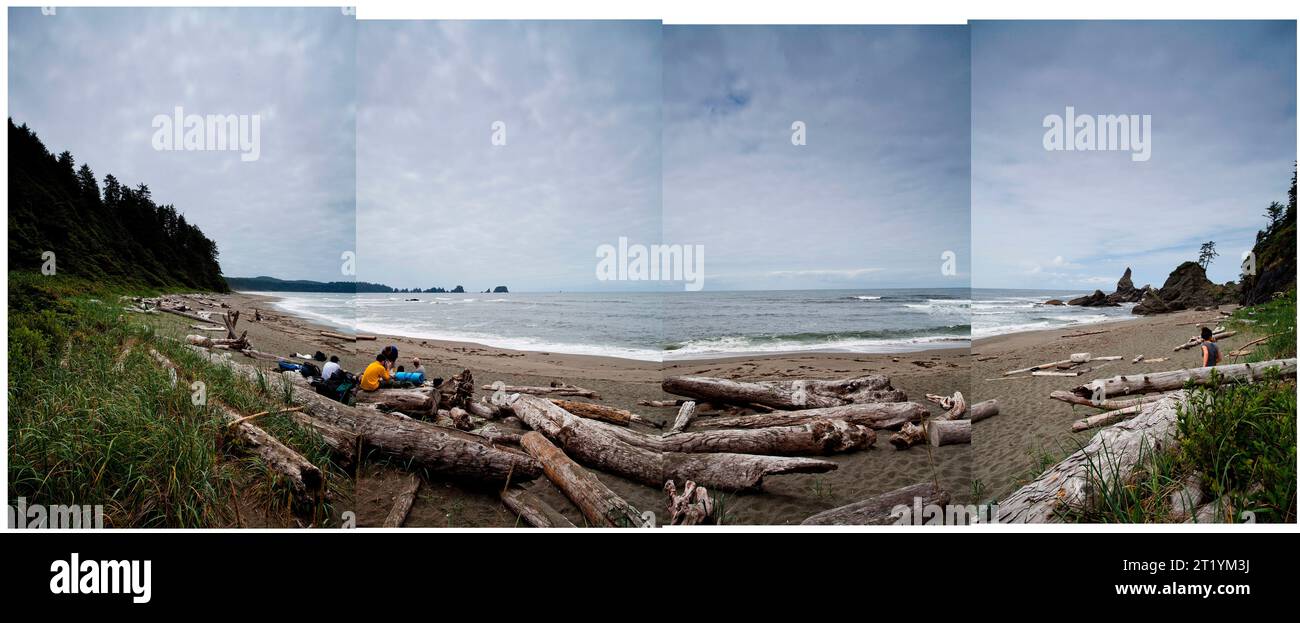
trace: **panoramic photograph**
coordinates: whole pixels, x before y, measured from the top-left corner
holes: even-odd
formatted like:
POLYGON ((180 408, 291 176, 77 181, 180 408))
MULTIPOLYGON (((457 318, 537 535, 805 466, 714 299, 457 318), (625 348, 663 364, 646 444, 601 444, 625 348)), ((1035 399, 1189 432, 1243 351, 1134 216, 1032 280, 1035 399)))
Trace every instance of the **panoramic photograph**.
POLYGON ((1162 522, 1239 523, 1296 521, 1295 286, 1296 264, 1296 33, 1295 22, 972 22, 972 346, 973 390, 978 399, 996 399, 1003 415, 975 431, 976 480, 1003 522, 1162 522))

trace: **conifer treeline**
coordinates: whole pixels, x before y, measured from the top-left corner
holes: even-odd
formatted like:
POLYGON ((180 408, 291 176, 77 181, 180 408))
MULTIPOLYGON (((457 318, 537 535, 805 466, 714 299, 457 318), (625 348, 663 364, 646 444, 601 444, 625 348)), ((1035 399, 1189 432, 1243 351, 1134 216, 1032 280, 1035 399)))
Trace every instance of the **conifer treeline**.
POLYGON ((221 275, 216 244, 171 205, 156 205, 146 184, 128 187, 111 175, 104 176, 102 188, 88 164, 77 165, 69 151, 54 156, 27 125, 17 126, 9 119, 9 262, 11 270, 41 270, 44 251, 54 251, 57 273, 113 283, 192 288, 196 290, 229 291, 221 275))

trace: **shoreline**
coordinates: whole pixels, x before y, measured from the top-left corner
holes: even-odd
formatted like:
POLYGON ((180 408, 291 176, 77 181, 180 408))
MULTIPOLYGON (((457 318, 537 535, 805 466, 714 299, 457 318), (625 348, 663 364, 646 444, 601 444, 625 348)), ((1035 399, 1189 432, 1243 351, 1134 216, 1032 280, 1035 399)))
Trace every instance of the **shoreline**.
MULTIPOLYGON (((240 326, 258 350, 283 355, 320 351, 340 357, 344 368, 358 373, 384 345, 395 344, 400 350, 399 362, 409 366, 411 357, 420 356, 428 377, 447 378, 468 368, 479 388, 499 380, 511 385, 546 385, 554 381, 582 386, 600 393, 599 404, 630 410, 648 420, 670 424, 677 409, 640 406, 637 401, 681 398, 662 391, 665 376, 696 374, 743 380, 840 379, 872 374, 888 375, 893 385, 935 414, 940 410, 924 399, 925 394, 969 393, 971 373, 967 348, 939 349, 908 353, 798 353, 657 362, 595 356, 501 349, 468 343, 385 336, 374 342, 342 342, 318 334, 331 328, 271 306, 268 295, 235 292, 219 298, 241 312, 240 326), (262 322, 252 321, 254 307, 262 313, 262 322)), ((897 451, 888 442, 889 431, 880 431, 874 448, 822 457, 835 463, 838 469, 822 474, 795 474, 767 477, 760 492, 725 495, 728 523, 748 525, 793 525, 814 514, 905 486, 938 479, 956 501, 972 498, 973 445, 958 445, 897 451)), ((430 477, 409 514, 406 526, 516 526, 516 517, 502 506, 495 490, 430 477)), ((408 472, 373 458, 358 471, 357 514, 359 526, 381 525, 408 472)), ((592 469, 601 481, 638 508, 662 514, 666 503, 663 491, 592 469)), ((543 477, 526 486, 577 524, 582 525, 581 513, 543 477)), ((164 315, 163 319, 182 339, 189 327, 182 319, 164 315)))
MULTIPOLYGON (((323 326, 332 330, 355 331, 360 334, 399 340, 415 340, 452 346, 491 349, 521 353, 559 354, 576 357, 587 357, 625 361, 640 361, 659 364, 676 363, 706 363, 716 361, 735 360, 802 355, 841 355, 896 356, 926 353, 937 351, 964 351, 969 349, 972 339, 934 337, 934 341, 905 344, 886 350, 863 351, 829 347, 816 347, 805 349, 782 351, 764 350, 709 353, 680 357, 649 358, 565 351, 566 345, 551 345, 559 348, 520 348, 499 345, 471 339, 392 334, 381 331, 369 331, 357 326, 349 326, 322 319, 303 311, 283 308, 278 304, 283 300, 282 293, 255 291, 238 291, 235 295, 264 299, 281 313, 295 316, 305 322, 323 326)), ((671 353, 675 351, 665 350, 660 353, 671 353)), ((511 338, 498 338, 505 341, 511 338)))

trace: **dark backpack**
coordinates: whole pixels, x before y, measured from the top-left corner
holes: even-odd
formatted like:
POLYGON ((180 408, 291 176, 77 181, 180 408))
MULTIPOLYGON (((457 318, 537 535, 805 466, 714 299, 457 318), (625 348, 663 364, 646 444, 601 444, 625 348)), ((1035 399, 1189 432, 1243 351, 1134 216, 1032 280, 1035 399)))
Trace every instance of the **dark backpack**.
POLYGON ((316 392, 338 402, 348 405, 352 405, 359 386, 359 379, 353 374, 340 369, 334 373, 330 379, 324 380, 316 380, 311 383, 316 392))
POLYGON ((321 371, 313 362, 305 362, 300 365, 299 371, 304 378, 317 378, 321 376, 321 371))

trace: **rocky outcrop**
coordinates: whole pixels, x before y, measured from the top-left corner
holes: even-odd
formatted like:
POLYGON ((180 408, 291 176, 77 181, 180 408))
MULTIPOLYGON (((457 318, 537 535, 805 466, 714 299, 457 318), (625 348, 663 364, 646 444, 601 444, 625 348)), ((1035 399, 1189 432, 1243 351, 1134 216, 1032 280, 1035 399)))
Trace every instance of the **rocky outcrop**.
POLYGON ((1068 305, 1077 306, 1118 306, 1118 303, 1112 303, 1108 300, 1108 296, 1100 290, 1096 290, 1090 295, 1076 298, 1068 301, 1068 305))
POLYGON ((1131 268, 1127 267, 1125 271, 1117 284, 1115 292, 1107 297, 1107 301, 1114 304, 1139 302, 1150 287, 1149 285, 1139 289, 1134 286, 1131 276, 1131 268))
POLYGON ((497 286, 493 289, 493 293, 508 293, 508 290, 506 286, 497 286))
POLYGON ((1138 303, 1151 286, 1145 286, 1141 289, 1134 287, 1131 268, 1126 267, 1124 274, 1117 283, 1115 291, 1110 296, 1098 289, 1089 295, 1073 299, 1068 302, 1069 305, 1094 307, 1107 306, 1118 306, 1123 303, 1138 303))
POLYGON ((1188 261, 1180 265, 1171 273, 1162 287, 1158 290, 1148 290, 1133 310, 1134 314, 1145 315, 1164 313, 1197 308, 1214 308, 1221 304, 1230 303, 1235 300, 1236 284, 1216 285, 1208 279, 1203 268, 1197 263, 1188 261))
POLYGON ((1044 302, 1043 305, 1054 306, 1062 306, 1066 304, 1058 299, 1051 299, 1044 302))

